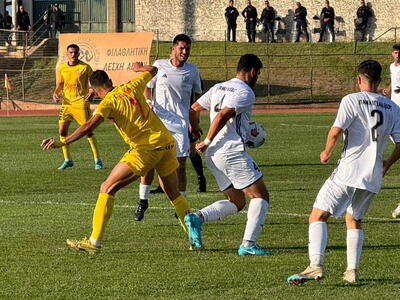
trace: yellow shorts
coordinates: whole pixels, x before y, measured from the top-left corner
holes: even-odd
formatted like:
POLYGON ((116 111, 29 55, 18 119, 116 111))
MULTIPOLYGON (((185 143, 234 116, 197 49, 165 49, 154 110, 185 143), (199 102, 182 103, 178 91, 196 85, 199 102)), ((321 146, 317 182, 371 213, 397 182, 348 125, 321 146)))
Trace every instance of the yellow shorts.
POLYGON ((127 152, 125 154, 119 162, 125 163, 131 168, 135 175, 143 176, 147 174, 151 169, 155 169, 161 178, 169 175, 177 169, 179 165, 179 163, 176 157, 176 150, 175 141, 165 146, 158 148, 154 150, 143 150, 131 149, 127 152))
POLYGON ((90 118, 92 113, 89 106, 78 106, 62 105, 61 108, 59 115, 59 123, 70 122, 74 120, 80 125, 82 125, 86 123, 90 118))

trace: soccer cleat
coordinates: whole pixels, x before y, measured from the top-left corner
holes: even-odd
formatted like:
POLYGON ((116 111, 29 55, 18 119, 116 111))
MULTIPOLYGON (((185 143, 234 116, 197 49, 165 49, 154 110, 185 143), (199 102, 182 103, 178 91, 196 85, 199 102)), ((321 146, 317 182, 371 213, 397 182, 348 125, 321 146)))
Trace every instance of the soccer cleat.
POLYGON ((72 165, 74 165, 72 160, 65 160, 60 166, 59 168, 58 166, 58 170, 63 170, 69 168, 74 166, 72 165))
POLYGON ((254 245, 250 247, 246 247, 242 245, 240 247, 238 250, 238 254, 241 256, 254 255, 254 256, 267 255, 271 255, 273 254, 260 246, 256 244, 254 244, 254 245))
POLYGON ((357 270, 355 269, 351 269, 353 270, 346 270, 343 274, 343 280, 349 283, 357 283, 359 280, 359 275, 357 270))
POLYGON ((139 199, 141 200, 138 202, 138 206, 136 210, 135 212, 134 210, 134 219, 135 221, 139 221, 143 220, 145 212, 148 208, 148 200, 139 199))
POLYGON ((81 239, 83 240, 73 240, 67 239, 66 241, 68 246, 73 249, 79 251, 84 251, 90 254, 94 254, 99 252, 100 251, 100 247, 96 246, 91 243, 89 239, 85 238, 81 239))
POLYGON ((99 170, 103 168, 103 164, 101 159, 96 159, 95 162, 95 170, 99 170))
POLYGON ((313 280, 320 280, 324 278, 324 270, 322 266, 308 266, 302 273, 296 274, 289 277, 288 277, 287 281, 289 284, 300 285, 308 281, 313 280))
POLYGON ((150 190, 150 194, 164 193, 164 192, 160 185, 158 185, 158 187, 154 189, 150 190))
POLYGON ((192 213, 190 213, 184 217, 184 220, 189 232, 189 236, 190 242, 192 246, 191 249, 199 249, 203 247, 202 240, 202 228, 203 221, 196 214, 192 213))
POLYGON ((400 203, 399 203, 397 208, 392 212, 392 217, 395 218, 400 218, 400 203))
POLYGON ((206 192, 206 178, 203 176, 199 176, 197 177, 198 183, 198 188, 197 192, 203 193, 206 192))

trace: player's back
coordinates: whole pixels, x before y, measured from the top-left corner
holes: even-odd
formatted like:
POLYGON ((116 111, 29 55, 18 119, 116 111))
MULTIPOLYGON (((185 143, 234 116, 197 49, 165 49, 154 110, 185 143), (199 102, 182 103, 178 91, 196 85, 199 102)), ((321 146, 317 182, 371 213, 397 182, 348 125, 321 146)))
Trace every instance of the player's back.
POLYGON ((400 135, 400 108, 389 99, 379 94, 368 92, 360 92, 348 95, 342 99, 341 106, 339 110, 337 118, 333 126, 342 128, 344 131, 344 146, 339 166, 337 175, 343 183, 352 186, 369 190, 373 192, 378 192, 380 187, 382 177, 383 155, 390 135, 400 135))

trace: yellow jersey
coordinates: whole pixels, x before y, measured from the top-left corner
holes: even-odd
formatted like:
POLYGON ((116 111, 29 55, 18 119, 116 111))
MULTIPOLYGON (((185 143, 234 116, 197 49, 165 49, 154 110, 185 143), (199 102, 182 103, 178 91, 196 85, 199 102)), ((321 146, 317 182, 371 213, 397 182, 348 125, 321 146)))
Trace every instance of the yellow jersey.
POLYGON ((63 82, 63 97, 62 104, 67 105, 80 106, 89 105, 85 99, 89 92, 89 78, 93 72, 91 66, 81 61, 79 61, 76 65, 72 66, 68 65, 68 63, 61 64, 57 70, 57 80, 63 82))
POLYGON ((141 150, 152 150, 163 147, 175 141, 162 122, 149 106, 146 102, 143 93, 146 84, 152 79, 152 75, 148 72, 144 72, 129 82, 116 87, 105 96, 96 109, 95 113, 101 116, 105 119, 110 119, 114 124, 117 130, 125 141, 131 148, 141 150))

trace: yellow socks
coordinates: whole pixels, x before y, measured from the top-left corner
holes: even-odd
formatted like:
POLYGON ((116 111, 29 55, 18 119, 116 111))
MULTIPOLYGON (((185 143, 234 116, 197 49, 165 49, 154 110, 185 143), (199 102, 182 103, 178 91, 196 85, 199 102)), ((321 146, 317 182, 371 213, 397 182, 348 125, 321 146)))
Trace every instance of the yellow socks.
POLYGON ((179 197, 172 201, 169 202, 175 207, 176 213, 178 217, 182 227, 185 233, 188 234, 188 230, 185 224, 184 219, 185 215, 189 213, 190 211, 190 206, 188 202, 184 196, 180 195, 179 197))
MULTIPOLYGON (((71 157, 69 149, 69 147, 70 146, 66 145, 62 147, 63 157, 64 155, 64 160, 72 160, 71 157)), ((67 137, 64 136, 60 136, 60 142, 64 143, 65 142, 65 138, 67 137)))
POLYGON ((91 148, 92 152, 93 152, 93 156, 95 161, 100 158, 99 152, 97 147, 97 143, 95 138, 93 135, 92 137, 88 137, 87 139, 91 148))
POLYGON ((105 227, 112 214, 113 209, 115 202, 115 197, 111 195, 104 193, 100 193, 97 201, 93 216, 92 233, 90 239, 100 242, 102 238, 104 233, 105 227))

